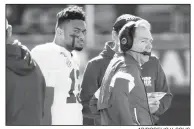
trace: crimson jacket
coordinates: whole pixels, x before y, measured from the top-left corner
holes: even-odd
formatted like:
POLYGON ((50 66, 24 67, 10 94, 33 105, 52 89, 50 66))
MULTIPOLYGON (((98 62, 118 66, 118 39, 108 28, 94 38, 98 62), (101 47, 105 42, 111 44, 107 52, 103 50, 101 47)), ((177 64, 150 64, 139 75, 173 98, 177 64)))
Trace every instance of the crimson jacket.
POLYGON ((160 105, 158 110, 153 114, 152 115, 155 124, 156 123, 157 123, 159 119, 160 116, 169 108, 171 104, 172 98, 173 97, 170 91, 170 89, 168 85, 167 86, 167 82, 165 74, 159 61, 156 57, 152 56, 149 59, 149 61, 142 65, 142 69, 141 70, 142 74, 142 78, 146 87, 146 90, 148 93, 153 92, 163 92, 167 93, 160 101, 160 105))
POLYGON ((42 119, 44 114, 43 110, 44 108, 45 92, 45 88, 46 86, 44 77, 38 65, 32 58, 29 51, 26 47, 22 45, 12 44, 6 44, 6 125, 42 125, 42 119))
MULTIPOLYGON (((113 57, 115 53, 111 48, 112 43, 114 42, 107 42, 103 50, 100 54, 89 61, 85 70, 83 79, 82 84, 82 88, 81 97, 83 106, 84 106, 83 110, 83 114, 86 116, 92 117, 92 118, 96 117, 95 124, 99 123, 97 119, 100 117, 98 116, 92 116, 90 111, 89 108, 89 102, 93 95, 101 85, 102 80, 104 76, 104 74, 109 63, 113 57)), ((160 100, 160 106, 158 111, 154 114, 152 114, 153 119, 154 123, 157 123, 159 119, 160 115, 162 115, 170 106, 172 98, 172 95, 170 94, 170 90, 167 84, 165 74, 162 68, 158 59, 154 57, 151 56, 149 61, 145 63, 142 67, 141 72, 144 80, 145 78, 143 77, 151 77, 151 86, 144 85, 146 86, 146 91, 149 92, 167 92, 167 93, 164 98, 160 100)))
POLYGON ((92 97, 97 90, 100 86, 103 78, 104 76, 104 72, 105 72, 107 67, 110 62, 110 61, 115 53, 111 48, 113 47, 114 43, 110 41, 105 43, 105 46, 103 50, 100 54, 89 61, 86 67, 83 78, 81 86, 82 90, 80 95, 82 102, 81 100, 83 107, 83 111, 82 109, 83 114, 85 117, 94 118, 95 120, 95 125, 100 125, 99 118, 99 116, 93 116, 89 108, 89 102, 92 97))
MULTIPOLYGON (((125 55, 121 54, 117 54, 111 61, 105 73, 100 89, 96 92, 94 96, 98 99, 97 106, 97 111, 99 111, 100 112, 101 122, 102 125, 151 125, 153 124, 151 115, 150 110, 148 104, 147 95, 141 76, 140 65, 139 67, 138 63, 131 55, 127 54, 125 55)), ((92 102, 91 100, 90 106, 92 107, 92 102)))

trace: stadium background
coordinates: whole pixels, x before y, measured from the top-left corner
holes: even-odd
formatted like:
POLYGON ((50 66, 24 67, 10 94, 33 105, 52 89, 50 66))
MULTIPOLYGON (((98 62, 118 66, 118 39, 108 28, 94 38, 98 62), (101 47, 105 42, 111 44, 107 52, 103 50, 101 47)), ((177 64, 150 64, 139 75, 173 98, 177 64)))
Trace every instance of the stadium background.
MULTIPOLYGON (((154 39, 153 44, 153 53, 159 58, 165 73, 171 90, 174 96, 171 107, 160 119, 159 125, 190 125, 190 57, 190 5, 79 5, 83 7, 87 14, 87 33, 86 46, 82 52, 77 52, 78 57, 81 60, 80 65, 82 75, 87 62, 87 61, 97 55, 103 48, 105 42, 111 39, 111 34, 112 26, 117 17, 122 14, 127 13, 140 16, 140 17, 144 18, 150 22, 152 26, 152 31, 154 39)), ((9 22, 13 27, 13 39, 18 39, 30 49, 39 44, 53 41, 54 33, 54 29, 56 21, 56 13, 69 5, 10 5, 6 5, 6 16, 9 22)))

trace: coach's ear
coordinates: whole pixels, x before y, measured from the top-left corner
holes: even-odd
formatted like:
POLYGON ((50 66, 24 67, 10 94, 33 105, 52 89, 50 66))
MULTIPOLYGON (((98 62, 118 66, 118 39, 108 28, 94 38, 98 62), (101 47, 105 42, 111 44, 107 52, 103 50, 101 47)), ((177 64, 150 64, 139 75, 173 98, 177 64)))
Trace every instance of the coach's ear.
POLYGON ((112 32, 112 39, 114 42, 118 42, 118 35, 116 31, 114 29, 112 32))

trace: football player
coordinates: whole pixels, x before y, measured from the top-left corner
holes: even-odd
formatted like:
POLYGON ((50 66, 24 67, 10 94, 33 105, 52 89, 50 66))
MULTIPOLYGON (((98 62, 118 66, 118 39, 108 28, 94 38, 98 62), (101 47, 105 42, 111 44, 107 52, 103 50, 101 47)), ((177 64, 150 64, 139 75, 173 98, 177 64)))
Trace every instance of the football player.
POLYGON ((55 31, 55 36, 53 42, 40 45, 36 46, 31 52, 33 56, 40 66, 46 79, 47 88, 46 91, 46 96, 45 109, 47 113, 44 120, 46 125, 50 124, 55 125, 82 125, 83 121, 82 114, 82 106, 79 102, 79 96, 80 88, 78 83, 79 71, 78 61, 74 60, 72 52, 74 50, 81 51, 83 48, 85 42, 86 26, 85 18, 85 14, 81 7, 75 6, 70 6, 61 11, 57 15, 57 21, 55 31))

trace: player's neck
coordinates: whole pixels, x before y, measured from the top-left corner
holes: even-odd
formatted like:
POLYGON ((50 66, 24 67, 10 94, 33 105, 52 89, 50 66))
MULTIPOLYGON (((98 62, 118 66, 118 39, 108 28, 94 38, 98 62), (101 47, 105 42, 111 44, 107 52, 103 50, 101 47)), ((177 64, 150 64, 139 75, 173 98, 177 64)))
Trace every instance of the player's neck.
POLYGON ((63 41, 55 36, 54 41, 53 39, 53 43, 54 43, 64 48, 71 53, 73 51, 65 45, 64 41, 63 41))

